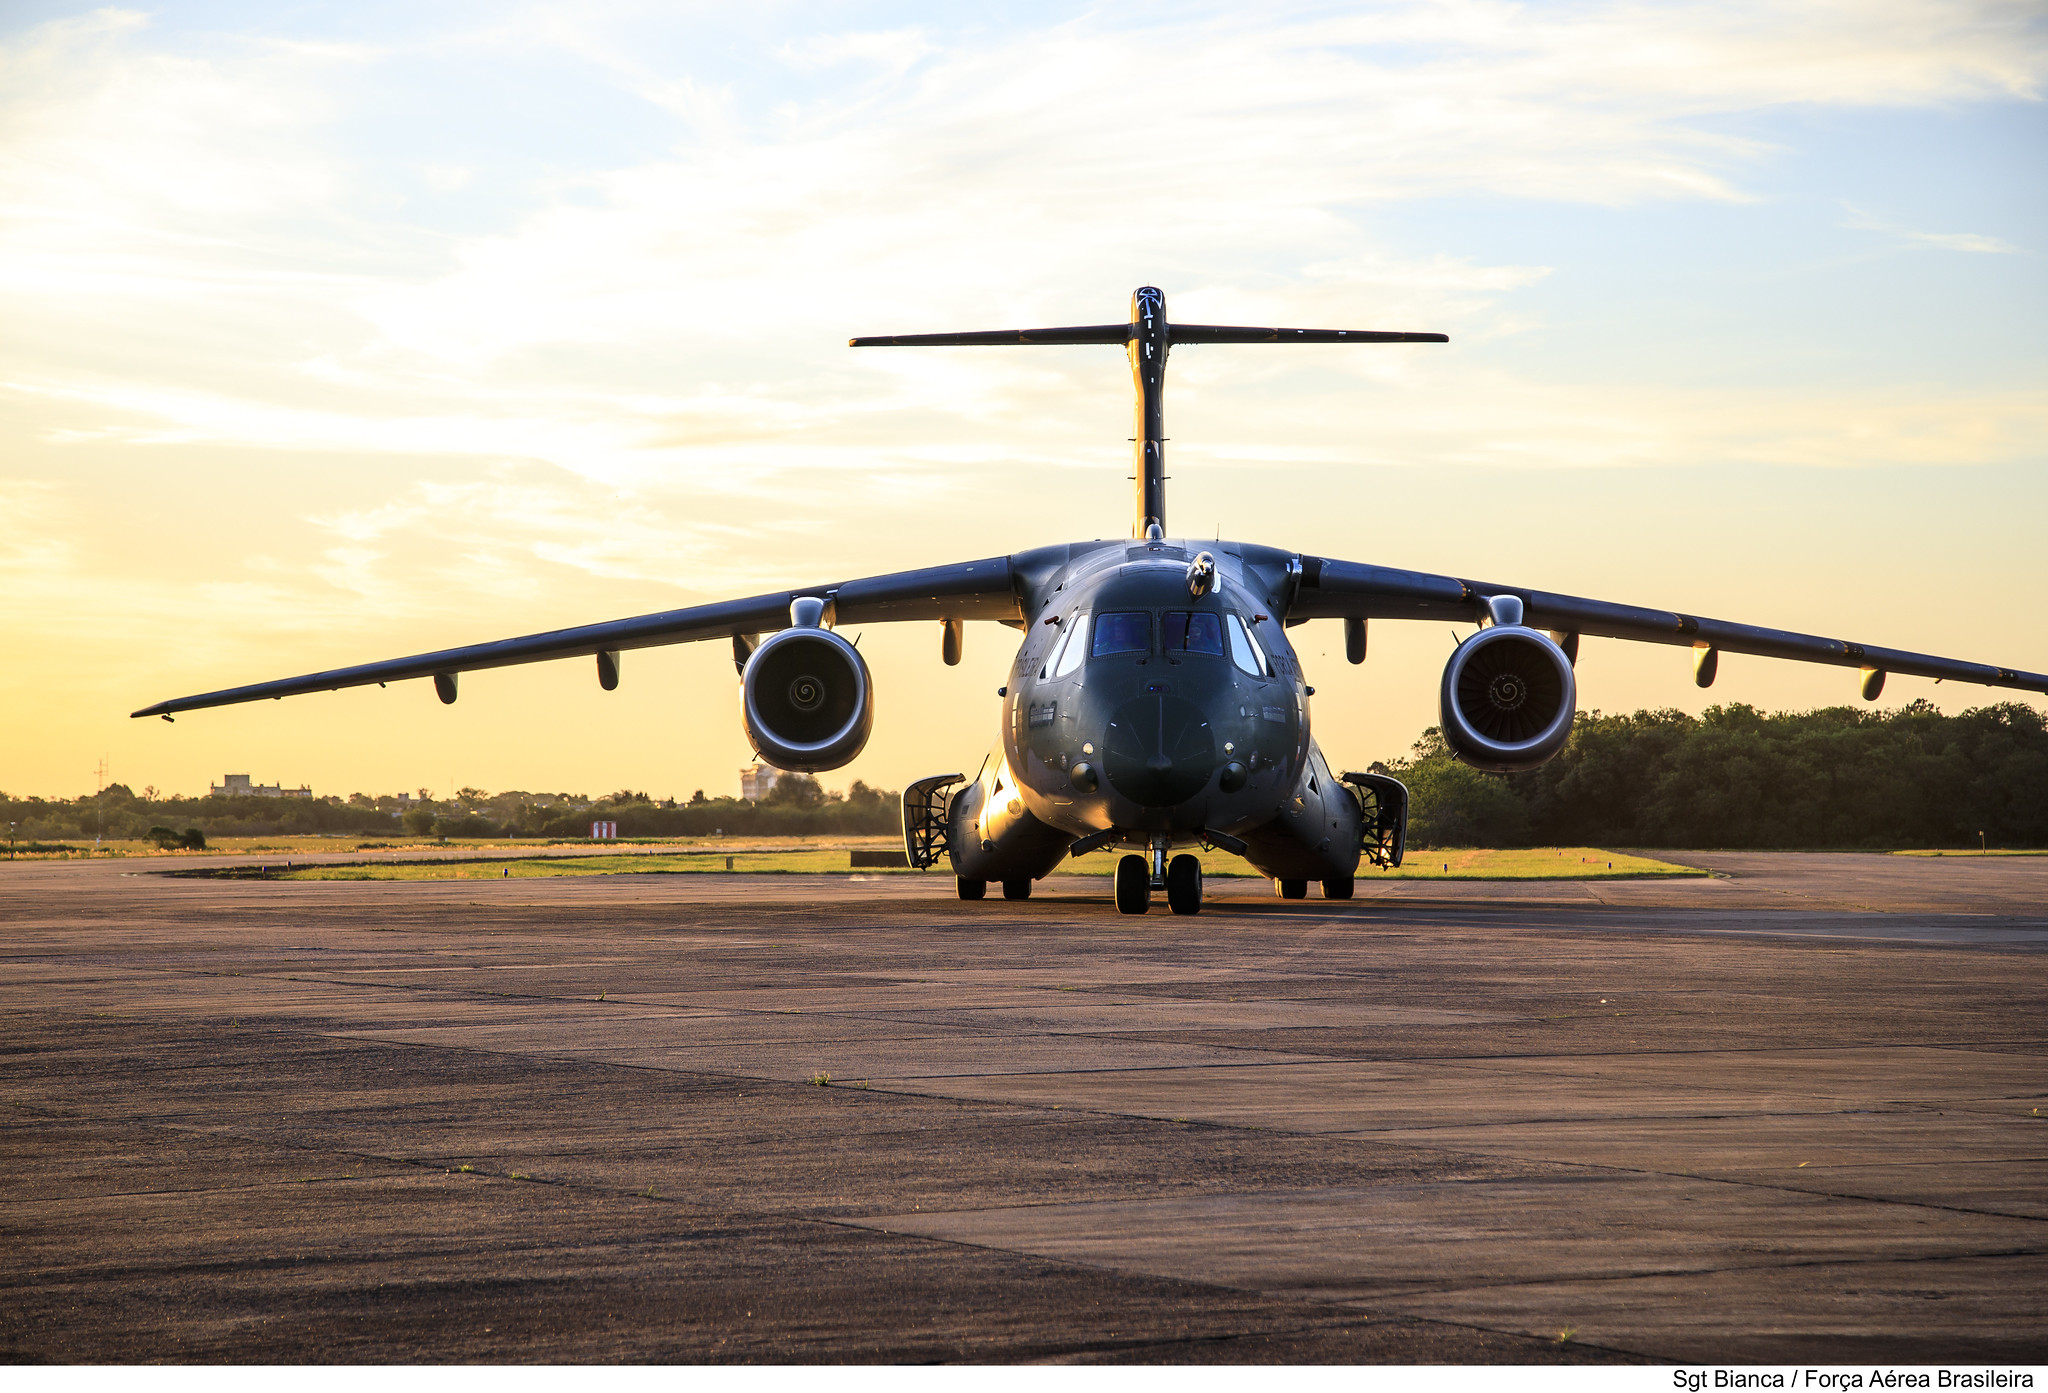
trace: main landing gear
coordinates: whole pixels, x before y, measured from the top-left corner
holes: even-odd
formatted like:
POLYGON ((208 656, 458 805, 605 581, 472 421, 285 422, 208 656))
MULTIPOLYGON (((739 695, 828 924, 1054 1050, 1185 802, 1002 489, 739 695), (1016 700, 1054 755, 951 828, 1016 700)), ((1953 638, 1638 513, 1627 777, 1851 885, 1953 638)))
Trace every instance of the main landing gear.
MULTIPOLYGON (((1119 860, 1114 879, 1115 904, 1120 913, 1130 916, 1149 912, 1152 894, 1152 872, 1144 856, 1130 853, 1119 860)), ((1185 854, 1173 857, 1164 874, 1166 897, 1172 912, 1179 915, 1199 914, 1202 903, 1202 878, 1199 860, 1194 855, 1185 854)))
MULTIPOLYGON (((1355 881, 1353 877, 1323 879, 1320 883, 1324 898, 1328 900, 1349 900, 1354 896, 1355 881)), ((1275 893, 1279 898, 1297 900, 1306 898, 1309 883, 1307 879, 1276 878, 1273 882, 1275 893)))
MULTIPOLYGON (((987 880, 956 876, 956 883, 959 899, 976 902, 985 898, 988 887, 987 880)), ((1006 880, 1001 882, 1003 897, 1007 900, 1017 901, 1029 899, 1032 892, 1032 880, 1028 879, 1006 880)))

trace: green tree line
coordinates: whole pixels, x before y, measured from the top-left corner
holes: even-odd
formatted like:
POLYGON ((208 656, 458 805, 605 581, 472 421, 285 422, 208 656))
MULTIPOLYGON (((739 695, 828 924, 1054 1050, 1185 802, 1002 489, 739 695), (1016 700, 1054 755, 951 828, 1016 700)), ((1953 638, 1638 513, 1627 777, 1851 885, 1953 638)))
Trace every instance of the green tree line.
POLYGON ((597 800, 559 795, 541 797, 520 793, 490 795, 463 789, 453 805, 414 808, 402 816, 408 832, 463 837, 494 836, 587 837, 593 820, 615 821, 620 838, 726 835, 851 835, 892 834, 899 831, 899 793, 872 788, 857 779, 846 792, 829 791, 810 775, 785 773, 759 802, 728 797, 708 798, 699 789, 688 802, 652 799, 644 792, 624 788, 597 800))
MULTIPOLYGON (((1710 708, 1698 718, 1673 710, 1581 715, 1562 754, 1537 771, 1507 776, 1480 773, 1452 759, 1432 727, 1405 760, 1374 766, 1411 787, 1411 846, 1617 845, 1651 847, 1806 848, 1974 847, 2048 848, 2048 725, 2039 711, 2013 702, 1946 716, 1923 700, 1891 712, 1842 707, 1770 715, 1742 704, 1710 708)), ((856 782, 844 793, 829 791, 808 775, 786 775, 760 803, 695 794, 687 803, 624 788, 604 797, 463 788, 452 799, 347 798, 165 798, 119 785, 73 801, 0 796, 0 821, 15 822, 22 841, 87 841, 95 835, 189 845, 188 836, 307 835, 587 838, 593 820, 615 821, 621 837, 893 834, 899 830, 899 795, 856 782)))
POLYGON ((1891 711, 1838 707, 1770 715, 1741 704, 1710 708, 1697 718, 1675 710, 1581 715, 1561 755, 1535 771, 1513 775, 1483 774, 1452 759, 1432 726, 1407 760, 1376 766, 1409 784, 1411 846, 1608 845, 1719 848, 1964 848, 2029 848, 2048 847, 2048 733, 2041 711, 2012 702, 1945 716, 1925 700, 1891 711))
POLYGON ((760 803, 695 794, 689 802, 652 799, 645 793, 624 788, 600 799, 578 794, 461 789, 448 800, 355 794, 348 798, 172 797, 115 783, 96 794, 68 800, 0 795, 0 823, 11 823, 20 842, 90 843, 97 834, 112 840, 148 840, 164 846, 200 846, 207 837, 301 835, 587 838, 592 820, 615 821, 621 837, 728 835, 824 835, 892 834, 899 830, 899 795, 856 782, 845 792, 828 791, 809 775, 784 775, 760 803))

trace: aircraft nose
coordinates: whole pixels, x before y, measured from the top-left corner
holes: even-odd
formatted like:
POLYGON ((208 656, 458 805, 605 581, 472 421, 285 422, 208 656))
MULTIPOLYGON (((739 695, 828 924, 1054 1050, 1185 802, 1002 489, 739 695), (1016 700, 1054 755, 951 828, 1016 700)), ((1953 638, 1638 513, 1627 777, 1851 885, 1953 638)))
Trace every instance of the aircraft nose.
POLYGON ((1194 797, 1209 783, 1217 764, 1216 748, 1203 710, 1188 699, 1164 693, 1147 693, 1116 708, 1105 733, 1104 772, 1117 791, 1141 806, 1170 807, 1194 797))

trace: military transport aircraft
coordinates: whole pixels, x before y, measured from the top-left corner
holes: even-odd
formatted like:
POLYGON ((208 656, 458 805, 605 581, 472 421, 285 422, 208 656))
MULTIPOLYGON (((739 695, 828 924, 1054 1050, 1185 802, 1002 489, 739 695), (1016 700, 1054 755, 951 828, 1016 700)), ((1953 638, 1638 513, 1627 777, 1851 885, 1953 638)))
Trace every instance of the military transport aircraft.
POLYGON ((1584 634, 1691 647, 1697 685, 1711 686, 1721 650, 1860 668, 1862 697, 1875 701, 1889 672, 2048 693, 2048 676, 1633 606, 1233 542, 1182 540, 1167 530, 1162 387, 1170 349, 1195 344, 1448 342, 1443 334, 1171 324, 1159 289, 1135 291, 1128 322, 1081 327, 855 338, 852 347, 1110 343, 1126 348, 1136 384, 1136 514, 1130 540, 1057 544, 1009 555, 808 587, 338 669, 161 702, 132 714, 142 717, 425 676, 453 704, 462 672, 558 658, 594 657, 600 687, 617 687, 623 649, 728 638, 739 673, 743 724, 762 761, 785 770, 831 771, 859 755, 872 729, 874 698, 867 664, 836 627, 890 621, 938 622, 944 662, 958 664, 966 620, 994 620, 1024 633, 1003 697, 1003 729, 974 780, 955 773, 918 780, 904 792, 903 827, 910 864, 925 869, 948 857, 962 900, 982 899, 991 880, 1016 900, 1069 857, 1120 845, 1113 897, 1121 913, 1145 913, 1158 889, 1176 914, 1197 914, 1203 901, 1199 860, 1174 849, 1206 844, 1244 857, 1290 899, 1317 880, 1326 899, 1349 899, 1359 862, 1401 863, 1408 792, 1388 776, 1333 772, 1310 733, 1310 685, 1285 630, 1313 618, 1341 619, 1350 663, 1365 660, 1370 619, 1451 619, 1481 626, 1450 655, 1440 687, 1442 737, 1455 756, 1485 771, 1537 768, 1563 748, 1576 711, 1574 664, 1584 634))

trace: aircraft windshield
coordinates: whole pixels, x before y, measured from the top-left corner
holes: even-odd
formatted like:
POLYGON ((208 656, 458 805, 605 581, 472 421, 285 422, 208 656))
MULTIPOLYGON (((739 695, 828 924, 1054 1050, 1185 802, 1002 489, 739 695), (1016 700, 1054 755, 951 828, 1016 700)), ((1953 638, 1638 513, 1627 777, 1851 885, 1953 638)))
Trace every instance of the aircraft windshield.
POLYGON ((1229 615, 1228 631, 1232 659, 1241 670, 1253 676, 1268 677, 1270 673, 1264 654, 1249 633, 1238 615, 1229 615))
POLYGON ((1164 615, 1163 639, 1165 651, 1169 653, 1195 652, 1220 656, 1225 652, 1221 618, 1213 612, 1170 612, 1164 615))
POLYGON ((1097 616, 1093 633, 1092 655, 1097 657, 1114 654, 1149 651, 1150 642, 1149 614, 1143 612, 1111 612, 1097 616))

